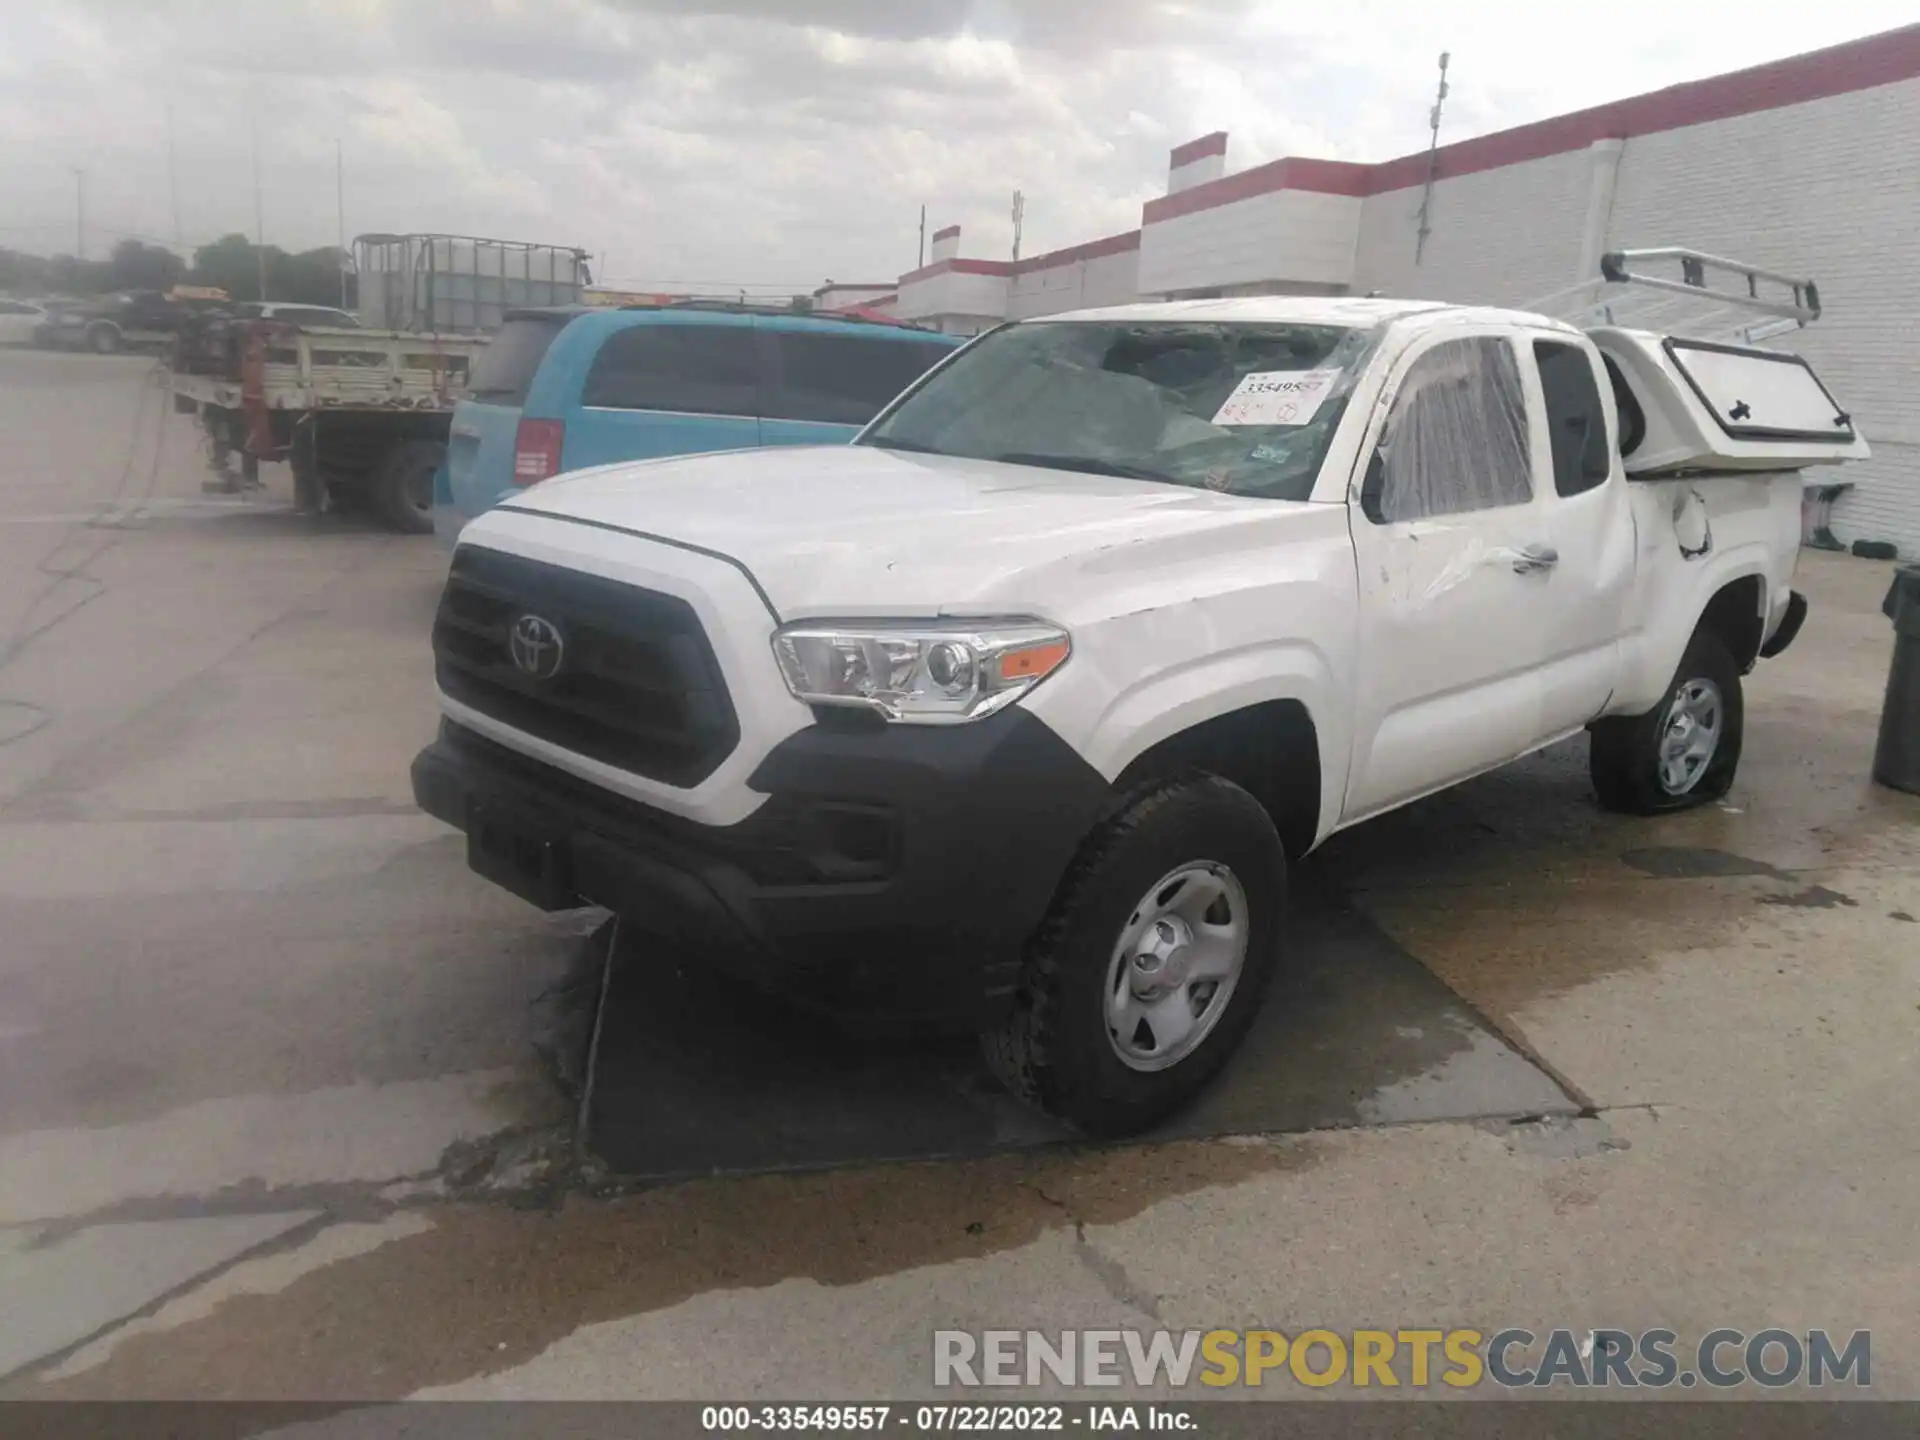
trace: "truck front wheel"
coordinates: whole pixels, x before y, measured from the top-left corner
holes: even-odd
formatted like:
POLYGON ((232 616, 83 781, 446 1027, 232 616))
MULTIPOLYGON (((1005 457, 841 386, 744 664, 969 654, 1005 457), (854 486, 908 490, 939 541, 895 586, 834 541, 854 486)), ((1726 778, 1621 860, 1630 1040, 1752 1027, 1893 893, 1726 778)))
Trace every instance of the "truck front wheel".
POLYGON ((1743 701, 1740 670, 1724 642, 1713 632, 1701 629, 1693 636, 1664 698, 1644 715, 1606 718, 1592 726, 1589 772, 1600 804, 1608 810, 1651 816, 1685 809, 1722 798, 1731 788, 1741 752, 1743 736, 1743 701))
POLYGON ((380 517, 389 527, 403 533, 424 534, 433 532, 433 477, 445 455, 445 445, 437 441, 411 440, 396 444, 381 460, 371 479, 369 498, 380 517))
POLYGON ((988 1064, 1015 1093, 1091 1137, 1118 1137, 1145 1129, 1188 1103, 1217 1073, 1250 1027, 1278 962, 1286 879, 1285 850, 1265 809, 1248 793, 1220 777, 1203 776, 1162 782, 1135 794, 1086 840, 1047 917, 1032 939, 1016 1009, 1003 1025, 982 1038, 988 1064))

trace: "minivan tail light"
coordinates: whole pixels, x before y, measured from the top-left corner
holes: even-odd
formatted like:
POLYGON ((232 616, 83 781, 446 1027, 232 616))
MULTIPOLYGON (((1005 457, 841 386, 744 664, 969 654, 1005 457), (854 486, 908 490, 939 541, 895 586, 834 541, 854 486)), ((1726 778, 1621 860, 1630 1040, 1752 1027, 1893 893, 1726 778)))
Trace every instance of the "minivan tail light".
POLYGON ((560 472, 564 434, 564 422, 554 419, 523 419, 518 424, 515 444, 513 476, 516 485, 526 486, 536 484, 560 472))

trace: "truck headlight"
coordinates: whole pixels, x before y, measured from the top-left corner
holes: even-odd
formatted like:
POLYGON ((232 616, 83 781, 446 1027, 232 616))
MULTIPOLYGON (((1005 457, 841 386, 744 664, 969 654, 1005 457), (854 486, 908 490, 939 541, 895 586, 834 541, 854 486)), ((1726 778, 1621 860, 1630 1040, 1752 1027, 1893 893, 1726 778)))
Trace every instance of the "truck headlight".
POLYGON ((791 692, 806 704, 869 707, 895 722, 929 724, 962 723, 990 715, 1019 698, 1067 661, 1071 647, 1066 631, 1034 620, 937 622, 805 623, 784 627, 772 638, 776 657, 791 692))

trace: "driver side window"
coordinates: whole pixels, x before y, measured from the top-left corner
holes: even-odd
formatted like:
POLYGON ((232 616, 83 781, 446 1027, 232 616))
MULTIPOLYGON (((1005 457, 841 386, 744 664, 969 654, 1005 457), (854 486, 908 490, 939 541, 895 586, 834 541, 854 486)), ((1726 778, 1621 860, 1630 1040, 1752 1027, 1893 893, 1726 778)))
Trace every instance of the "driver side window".
POLYGON ((1370 463, 1362 493, 1363 510, 1374 523, 1392 523, 1527 503, 1532 499, 1531 452, 1524 392, 1513 347, 1498 337, 1473 337, 1442 342, 1419 357, 1403 378, 1379 444, 1370 463))

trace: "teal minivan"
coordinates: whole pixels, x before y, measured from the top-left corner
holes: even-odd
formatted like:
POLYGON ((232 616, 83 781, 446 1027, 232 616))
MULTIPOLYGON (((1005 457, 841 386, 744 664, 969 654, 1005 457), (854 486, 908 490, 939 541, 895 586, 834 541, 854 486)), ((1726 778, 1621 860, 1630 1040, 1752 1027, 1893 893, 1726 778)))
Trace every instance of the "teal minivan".
POLYGON ((523 488, 562 472, 614 462, 775 445, 845 443, 899 393, 962 343, 959 338, 890 323, 693 302, 632 309, 551 308, 511 311, 476 365, 467 395, 454 410, 446 460, 435 479, 435 534, 450 549, 465 523, 523 488))

